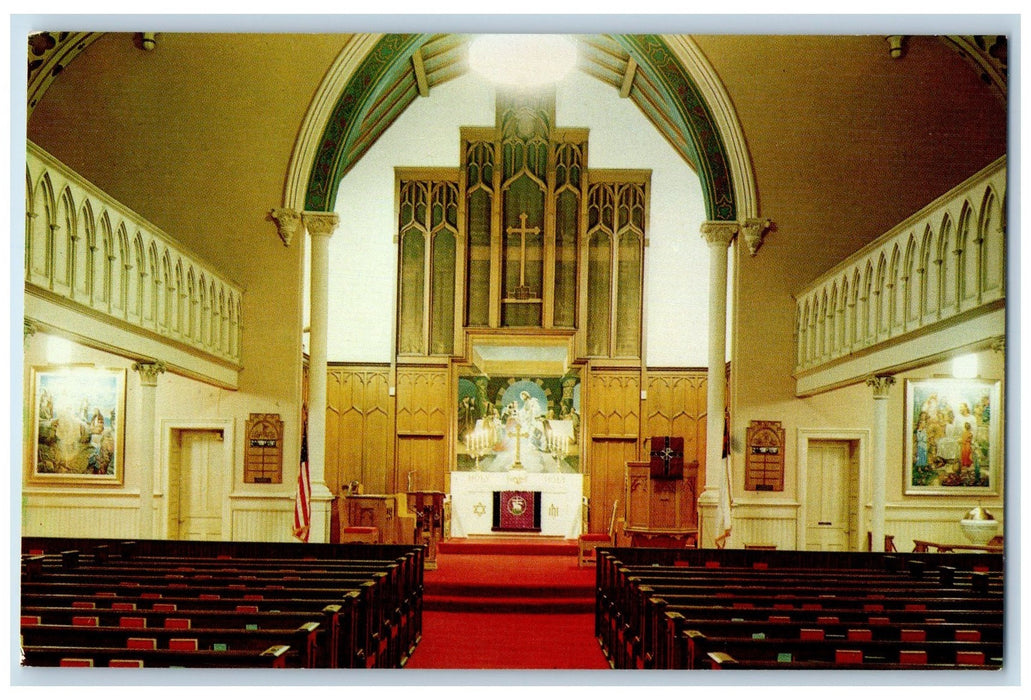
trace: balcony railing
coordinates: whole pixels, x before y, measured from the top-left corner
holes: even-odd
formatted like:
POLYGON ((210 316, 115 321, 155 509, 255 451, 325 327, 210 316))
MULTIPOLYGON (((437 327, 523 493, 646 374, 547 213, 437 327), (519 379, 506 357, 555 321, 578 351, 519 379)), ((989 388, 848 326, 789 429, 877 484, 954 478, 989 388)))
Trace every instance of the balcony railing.
POLYGON ((796 295, 796 377, 929 330, 961 315, 966 318, 998 309, 1005 299, 1006 238, 1005 231, 1006 163, 1005 156, 912 216, 834 267, 796 295))
POLYGON ((172 238, 68 168, 33 143, 27 144, 24 278, 27 293, 59 301, 122 326, 146 331, 237 368, 240 364, 242 289, 185 249, 172 238))

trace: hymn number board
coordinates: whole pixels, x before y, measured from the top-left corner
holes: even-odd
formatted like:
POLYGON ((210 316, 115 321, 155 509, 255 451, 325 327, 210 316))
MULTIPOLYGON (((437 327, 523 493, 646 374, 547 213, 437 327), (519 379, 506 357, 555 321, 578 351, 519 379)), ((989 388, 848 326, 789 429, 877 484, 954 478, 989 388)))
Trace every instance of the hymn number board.
POLYGON ((278 414, 257 414, 251 413, 246 424, 246 442, 244 462, 244 483, 266 484, 282 483, 283 447, 283 423, 278 414))
POLYGON ((784 456, 785 432, 778 421, 751 421, 746 433, 746 450, 745 489, 752 491, 784 491, 784 456))

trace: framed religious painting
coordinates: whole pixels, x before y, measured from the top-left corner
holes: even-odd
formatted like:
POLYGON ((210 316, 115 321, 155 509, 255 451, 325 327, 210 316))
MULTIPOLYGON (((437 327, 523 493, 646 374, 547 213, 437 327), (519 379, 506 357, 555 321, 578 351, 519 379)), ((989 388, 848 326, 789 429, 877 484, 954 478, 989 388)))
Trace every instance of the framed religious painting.
POLYGON ((1000 468, 1002 444, 1000 407, 1000 382, 992 380, 940 378, 906 381, 904 434, 905 442, 905 493, 910 495, 929 494, 950 495, 995 494, 999 492, 1000 468))
POLYGON ((121 484, 124 476, 124 428, 126 371, 122 369, 105 369, 92 366, 49 366, 33 368, 31 381, 32 431, 29 481, 34 483, 57 484, 121 484))

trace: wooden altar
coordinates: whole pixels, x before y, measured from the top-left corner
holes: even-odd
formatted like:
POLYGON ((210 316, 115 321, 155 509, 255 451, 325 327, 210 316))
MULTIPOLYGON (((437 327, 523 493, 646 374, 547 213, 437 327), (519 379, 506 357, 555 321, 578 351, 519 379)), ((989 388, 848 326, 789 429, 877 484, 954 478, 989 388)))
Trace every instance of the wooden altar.
POLYGON ((624 532, 630 537, 631 546, 648 547, 696 547, 698 530, 697 521, 696 486, 698 467, 697 461, 685 464, 682 478, 653 478, 652 462, 627 462, 625 475, 626 493, 626 515, 624 532))

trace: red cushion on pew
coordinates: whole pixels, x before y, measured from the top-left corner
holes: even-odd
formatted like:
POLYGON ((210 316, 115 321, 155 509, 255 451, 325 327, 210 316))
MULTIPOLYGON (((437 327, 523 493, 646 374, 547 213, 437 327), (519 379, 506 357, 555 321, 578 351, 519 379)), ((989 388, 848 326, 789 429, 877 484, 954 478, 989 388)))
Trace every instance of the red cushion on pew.
POLYGON ((753 562, 753 569, 758 570, 768 570, 769 566, 767 562, 753 562))
POLYGON ((101 592, 97 592, 96 595, 98 597, 116 597, 116 592, 103 591, 101 592))
POLYGON ((140 598, 143 599, 158 599, 162 597, 162 593, 151 592, 141 593, 140 598))
POLYGON ((237 612, 250 613, 258 613, 258 605, 238 605, 234 608, 237 612))
POLYGON ((839 649, 835 651, 835 663, 840 664, 862 663, 863 659, 863 654, 861 650, 839 649))
POLYGON ((196 639, 174 638, 169 640, 169 649, 173 650, 194 651, 198 651, 198 640, 196 639))
POLYGON ((982 665, 985 663, 985 656, 983 652, 977 651, 958 651, 956 654, 956 663, 959 664, 982 665))
POLYGON ((157 649, 157 640, 154 638, 128 638, 126 646, 127 649, 157 649))
POLYGON ((927 655, 926 651, 920 650, 901 650, 899 653, 899 664, 927 664, 927 655))
POLYGON ((923 630, 904 629, 900 631, 900 637, 901 641, 921 642, 926 640, 926 631, 923 630))
POLYGON ((801 628, 800 633, 800 639, 805 640, 822 640, 825 638, 824 629, 801 628))
POLYGON ((244 600, 263 600, 263 595, 259 594, 245 594, 243 597, 244 600))
POLYGON ((72 618, 72 624, 76 626, 98 626, 99 622, 98 618, 94 616, 89 617, 81 616, 76 616, 72 618))
POLYGON ((955 641, 981 641, 981 635, 979 630, 972 630, 962 629, 960 630, 956 630, 955 635, 955 641))
POLYGON ((201 600, 216 600, 220 599, 220 594, 208 594, 202 593, 197 597, 201 600))
POLYGON ((92 659, 76 658, 62 658, 59 663, 60 667, 93 667, 94 664, 92 659))
POLYGON ((905 610, 910 611, 922 611, 926 610, 926 605, 922 603, 907 603, 904 608, 905 610))
POLYGON ((718 561, 706 561, 705 564, 705 568, 720 568, 720 562, 718 561))
POLYGON ((41 624, 41 616, 23 615, 20 618, 20 624, 23 626, 32 626, 41 624))
POLYGON ((783 615, 770 615, 768 619, 769 623, 790 623, 791 619, 790 616, 783 615))
POLYGON ((112 668, 143 668, 143 660, 125 659, 110 659, 108 666, 112 668))
POLYGON ((823 605, 819 603, 802 603, 802 610, 821 610, 823 605))
POLYGON ((848 629, 846 635, 848 640, 864 641, 868 641, 872 640, 872 631, 868 629, 848 629))
POLYGON ((837 616, 818 616, 817 619, 817 623, 822 624, 838 624, 840 621, 837 616))
POLYGON ((96 609, 96 603, 91 601, 73 601, 71 607, 78 609, 96 609))
POLYGON ((152 610, 156 612, 171 612, 176 611, 178 605, 171 603, 156 603, 152 605, 152 610))
POLYGON ((864 604, 863 610, 869 612, 879 612, 884 610, 884 604, 864 604))
POLYGON ((733 608, 738 609, 753 609, 755 605, 751 602, 733 602, 733 608))
POLYGON ((890 618, 885 616, 870 616, 868 619, 868 624, 873 625, 885 625, 890 624, 890 618))
POLYGON ((111 610, 116 611, 131 611, 136 610, 136 604, 131 602, 115 602, 111 604, 111 610))
POLYGON ((166 618, 163 626, 167 629, 189 629, 191 626, 191 621, 187 618, 166 618))
POLYGON ((146 627, 146 617, 132 617, 122 616, 119 621, 119 627, 140 628, 146 627))

